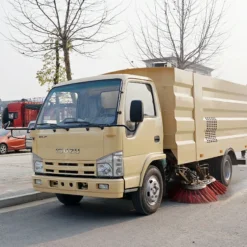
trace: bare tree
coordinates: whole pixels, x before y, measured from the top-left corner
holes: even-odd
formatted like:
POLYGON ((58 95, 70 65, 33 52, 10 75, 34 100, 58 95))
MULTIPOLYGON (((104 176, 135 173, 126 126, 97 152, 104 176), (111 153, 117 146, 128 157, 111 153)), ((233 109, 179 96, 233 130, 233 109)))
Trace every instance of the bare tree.
POLYGON ((224 48, 224 42, 226 38, 226 33, 223 27, 224 24, 223 19, 226 8, 226 0, 154 0, 153 6, 148 6, 149 11, 138 15, 139 22, 140 24, 137 30, 133 30, 134 39, 140 55, 142 59, 158 59, 162 60, 162 58, 172 56, 176 58, 176 67, 184 69, 196 64, 203 64, 208 62, 224 48))
POLYGON ((13 9, 12 15, 7 14, 7 24, 12 28, 8 39, 19 52, 27 56, 42 56, 49 51, 58 49, 62 49, 66 69, 67 81, 72 79, 71 73, 70 50, 83 55, 93 57, 98 50, 107 43, 114 42, 122 33, 115 33, 109 32, 108 28, 115 24, 118 13, 115 6, 111 9, 107 8, 106 0, 8 0, 13 9), (56 40, 56 42, 51 42, 51 40, 56 40))

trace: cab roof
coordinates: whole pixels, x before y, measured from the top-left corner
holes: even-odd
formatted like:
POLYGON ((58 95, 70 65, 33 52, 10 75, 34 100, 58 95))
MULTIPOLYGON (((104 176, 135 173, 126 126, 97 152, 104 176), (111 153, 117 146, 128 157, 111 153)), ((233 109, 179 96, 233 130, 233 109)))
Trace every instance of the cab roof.
POLYGON ((120 79, 124 81, 127 80, 131 79, 135 79, 147 81, 150 81, 151 79, 147 77, 135 75, 129 74, 106 74, 104 75, 94 76, 90 77, 86 77, 78 79, 72 80, 65 82, 60 83, 53 86, 54 87, 58 87, 71 84, 87 82, 92 81, 104 80, 109 79, 120 79))

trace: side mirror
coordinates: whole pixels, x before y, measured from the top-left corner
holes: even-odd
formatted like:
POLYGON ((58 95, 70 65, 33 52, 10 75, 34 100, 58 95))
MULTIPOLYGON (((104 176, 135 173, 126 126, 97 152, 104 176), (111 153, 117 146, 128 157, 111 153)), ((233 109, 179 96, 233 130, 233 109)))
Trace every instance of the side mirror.
POLYGON ((130 121, 136 123, 138 123, 143 122, 144 116, 143 104, 142 101, 138 100, 134 100, 131 102, 130 113, 130 121))
POLYGON ((34 125, 33 123, 29 125, 27 129, 27 130, 28 135, 31 131, 31 130, 35 130, 35 123, 34 125))
POLYGON ((10 126, 10 121, 6 122, 3 126, 5 130, 6 129, 10 126))

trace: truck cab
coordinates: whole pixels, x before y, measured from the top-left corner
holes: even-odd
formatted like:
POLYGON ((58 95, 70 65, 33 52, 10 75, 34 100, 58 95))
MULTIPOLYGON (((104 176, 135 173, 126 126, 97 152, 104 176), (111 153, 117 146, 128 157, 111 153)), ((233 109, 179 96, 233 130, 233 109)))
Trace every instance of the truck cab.
POLYGON ((39 191, 55 193, 60 201, 66 205, 79 203, 83 196, 110 198, 123 198, 126 194, 130 193, 136 209, 145 214, 151 213, 157 210, 163 197, 163 181, 166 156, 163 152, 163 126, 159 100, 154 84, 150 78, 125 74, 108 74, 64 83, 54 86, 49 93, 39 113, 35 126, 30 133, 33 139, 32 149, 34 174, 32 178, 34 188, 39 191))

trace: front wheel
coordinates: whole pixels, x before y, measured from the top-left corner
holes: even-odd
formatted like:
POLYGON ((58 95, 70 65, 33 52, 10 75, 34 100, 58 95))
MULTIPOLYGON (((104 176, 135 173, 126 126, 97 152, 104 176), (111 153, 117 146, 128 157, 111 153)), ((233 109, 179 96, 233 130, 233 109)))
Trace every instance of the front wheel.
POLYGON ((162 176, 158 168, 154 166, 151 165, 147 170, 144 178, 142 187, 140 187, 137 191, 132 194, 132 201, 135 208, 138 213, 145 215, 149 215, 155 213, 160 206, 163 196, 163 181, 162 176))
POLYGON ((0 154, 6 154, 8 150, 8 148, 6 144, 0 144, 0 154))
POLYGON ((56 194, 57 199, 63 204, 67 206, 69 206, 78 205, 83 197, 83 196, 72 195, 64 194, 56 194))

